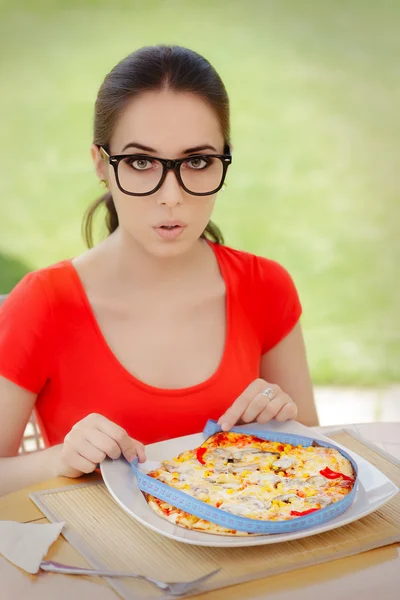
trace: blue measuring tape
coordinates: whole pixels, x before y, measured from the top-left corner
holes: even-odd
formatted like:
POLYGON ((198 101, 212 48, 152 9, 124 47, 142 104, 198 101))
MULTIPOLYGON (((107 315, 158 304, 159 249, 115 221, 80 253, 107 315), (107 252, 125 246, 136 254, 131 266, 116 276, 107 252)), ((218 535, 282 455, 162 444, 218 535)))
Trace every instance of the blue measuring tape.
MULTIPOLYGON (((137 459, 130 464, 137 479, 138 486, 140 490, 168 503, 197 517, 230 529, 258 534, 288 533, 306 529, 325 523, 344 513, 352 505, 356 493, 358 469, 356 463, 346 452, 334 445, 320 440, 293 434, 279 432, 254 430, 238 426, 233 428, 229 431, 253 435, 263 439, 296 445, 300 444, 304 447, 308 447, 315 443, 323 447, 335 449, 350 462, 356 474, 356 482, 351 492, 342 499, 326 507, 309 514, 286 521, 265 521, 234 515, 223 510, 209 505, 204 502, 147 475, 140 470, 137 459)), ((222 431, 216 421, 209 419, 202 433, 205 439, 214 434, 222 431)))

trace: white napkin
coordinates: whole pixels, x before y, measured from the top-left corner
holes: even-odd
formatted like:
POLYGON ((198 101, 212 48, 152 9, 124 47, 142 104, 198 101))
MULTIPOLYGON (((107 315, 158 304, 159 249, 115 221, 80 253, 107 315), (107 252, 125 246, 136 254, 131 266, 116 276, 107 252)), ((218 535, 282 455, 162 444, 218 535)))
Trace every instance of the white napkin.
POLYGON ((12 521, 0 521, 0 552, 4 557, 17 566, 30 573, 34 574, 39 571, 39 566, 51 545, 58 537, 66 522, 56 523, 20 523, 12 521))

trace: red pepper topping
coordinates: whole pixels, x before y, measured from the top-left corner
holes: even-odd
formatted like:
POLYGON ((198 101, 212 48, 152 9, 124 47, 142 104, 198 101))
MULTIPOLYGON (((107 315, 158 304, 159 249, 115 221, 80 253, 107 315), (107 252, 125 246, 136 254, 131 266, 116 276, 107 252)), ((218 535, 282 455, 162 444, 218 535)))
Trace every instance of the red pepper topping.
POLYGON ((250 441, 254 442, 258 442, 265 443, 266 440, 262 438, 255 436, 252 435, 251 438, 253 439, 250 441))
POLYGON ((337 479, 342 478, 347 481, 353 482, 356 481, 352 478, 342 473, 333 471, 328 467, 320 471, 321 475, 328 479, 337 479))
POLYGON ((201 447, 196 450, 196 455, 197 459, 200 463, 204 465, 206 464, 203 458, 203 457, 207 450, 207 448, 203 448, 201 447))
POLYGON ((290 515, 293 516, 303 516, 314 512, 320 509, 316 508, 313 508, 303 511, 299 512, 294 510, 290 512, 290 515))

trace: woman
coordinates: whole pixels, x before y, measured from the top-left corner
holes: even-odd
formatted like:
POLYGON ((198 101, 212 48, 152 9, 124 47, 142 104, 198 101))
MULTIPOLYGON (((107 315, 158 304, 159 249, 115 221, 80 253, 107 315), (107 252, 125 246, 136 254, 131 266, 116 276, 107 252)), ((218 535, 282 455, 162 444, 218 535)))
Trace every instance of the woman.
POLYGON ((317 422, 299 318, 302 310, 294 284, 285 269, 275 262, 223 246, 221 233, 210 220, 217 193, 221 188, 231 161, 228 98, 223 83, 212 66, 195 52, 179 47, 146 47, 125 58, 107 75, 96 100, 92 154, 97 176, 108 190, 85 215, 85 231, 91 247, 93 214, 101 204, 107 208, 108 237, 82 255, 27 275, 12 292, 0 311, 0 494, 57 475, 75 477, 92 471, 107 457, 145 460, 144 444, 200 431, 208 418, 217 419, 225 431, 240 422, 296 419, 311 426, 317 422), (15 457, 26 424, 34 407, 48 448, 41 452, 15 457))

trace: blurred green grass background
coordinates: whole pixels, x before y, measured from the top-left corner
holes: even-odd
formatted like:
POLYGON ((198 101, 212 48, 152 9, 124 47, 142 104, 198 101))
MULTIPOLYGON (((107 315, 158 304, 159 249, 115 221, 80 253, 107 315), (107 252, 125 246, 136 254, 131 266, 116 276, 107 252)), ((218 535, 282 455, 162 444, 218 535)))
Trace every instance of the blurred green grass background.
POLYGON ((203 0, 199 2, 184 0, 134 0, 0 1, 0 171, 0 293, 8 292, 25 272, 80 253, 84 248, 79 225, 85 208, 100 192, 90 159, 93 105, 96 93, 106 73, 122 58, 140 46, 161 43, 175 43, 193 48, 207 57, 223 77, 231 99, 234 158, 225 192, 219 196, 215 219, 225 233, 226 244, 276 259, 286 266, 298 286, 304 309, 303 324, 314 383, 377 385, 400 381, 400 288, 397 280, 400 251, 399 233, 400 41, 400 3, 396 1, 340 0, 203 0))

